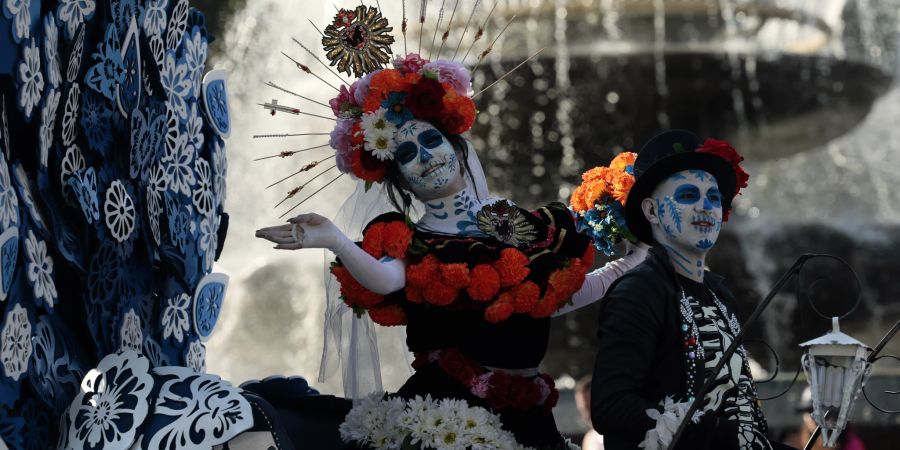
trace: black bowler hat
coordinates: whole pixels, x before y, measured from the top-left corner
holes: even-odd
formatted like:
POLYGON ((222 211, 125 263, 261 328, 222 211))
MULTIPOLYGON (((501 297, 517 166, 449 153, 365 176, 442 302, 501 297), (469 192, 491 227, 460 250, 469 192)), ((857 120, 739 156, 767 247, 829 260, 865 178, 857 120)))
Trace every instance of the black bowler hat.
POLYGON ((650 196, 657 185, 673 174, 685 170, 702 170, 711 174, 716 178, 722 197, 723 212, 730 209, 732 200, 736 192, 736 176, 732 164, 724 158, 708 153, 696 152, 703 142, 695 134, 684 130, 668 130, 657 135, 649 140, 640 150, 633 166, 635 182, 629 193, 625 207, 625 217, 628 228, 637 238, 646 243, 654 244, 650 225, 645 216, 641 207, 642 200, 650 196))

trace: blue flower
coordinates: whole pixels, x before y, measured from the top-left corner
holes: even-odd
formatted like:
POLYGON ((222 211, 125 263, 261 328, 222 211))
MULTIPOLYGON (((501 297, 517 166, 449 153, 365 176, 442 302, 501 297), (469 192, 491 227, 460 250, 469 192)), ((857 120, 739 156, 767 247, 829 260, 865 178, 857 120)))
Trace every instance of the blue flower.
POLYGON ((109 146, 112 141, 112 136, 110 126, 111 112, 107 107, 104 101, 95 94, 89 91, 84 91, 82 95, 82 115, 80 121, 86 137, 91 148, 105 155, 109 146))
POLYGON ((381 106, 387 110, 385 116, 388 121, 399 127, 407 121, 414 119, 412 112, 407 108, 403 102, 407 94, 403 92, 391 92, 386 100, 382 101, 381 106))
POLYGON ((118 48, 118 42, 115 25, 110 24, 107 28, 104 42, 97 45, 98 50, 91 56, 97 63, 90 68, 85 76, 85 82, 93 89, 103 95, 112 102, 116 102, 116 85, 124 85, 126 72, 121 54, 118 48))

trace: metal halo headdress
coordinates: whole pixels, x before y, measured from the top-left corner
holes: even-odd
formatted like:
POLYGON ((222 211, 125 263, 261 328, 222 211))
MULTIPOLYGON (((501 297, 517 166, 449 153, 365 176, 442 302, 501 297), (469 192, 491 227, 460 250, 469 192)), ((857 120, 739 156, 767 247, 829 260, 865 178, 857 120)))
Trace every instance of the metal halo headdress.
POLYGON ((407 19, 404 1, 402 28, 404 55, 391 59, 391 46, 395 41, 390 33, 394 30, 377 7, 361 5, 351 9, 339 9, 330 24, 322 31, 310 22, 319 31, 328 62, 322 60, 308 47, 294 39, 301 48, 340 81, 339 87, 334 85, 305 65, 283 52, 301 71, 314 77, 338 93, 327 104, 288 90, 272 82, 266 84, 282 92, 332 110, 332 116, 308 112, 299 108, 279 104, 276 99, 261 105, 272 113, 281 112, 334 120, 335 124, 329 133, 299 133, 255 135, 260 138, 312 135, 330 135, 329 143, 297 150, 285 151, 258 159, 285 158, 304 152, 331 147, 336 153, 303 165, 295 172, 269 185, 271 187, 310 171, 326 161, 335 158, 334 164, 290 190, 277 206, 294 197, 312 181, 337 168, 340 174, 282 214, 284 216, 345 174, 366 182, 367 186, 384 181, 395 150, 395 134, 404 123, 411 120, 427 121, 444 133, 457 135, 467 132, 473 125, 478 110, 472 100, 536 56, 540 50, 480 91, 473 92, 471 75, 492 50, 494 45, 510 24, 502 29, 478 56, 473 68, 469 70, 464 63, 475 46, 485 35, 485 28, 496 6, 496 2, 479 27, 472 23, 480 0, 473 6, 452 55, 442 58, 446 47, 448 55, 451 49, 447 42, 460 1, 456 1, 448 22, 444 22, 445 0, 441 4, 428 58, 422 56, 422 41, 428 0, 420 0, 418 51, 407 51, 407 19), (461 59, 456 59, 470 26, 477 26, 473 40, 461 59), (350 83, 344 79, 338 72, 358 77, 350 83), (438 32, 442 31, 438 47, 438 32))

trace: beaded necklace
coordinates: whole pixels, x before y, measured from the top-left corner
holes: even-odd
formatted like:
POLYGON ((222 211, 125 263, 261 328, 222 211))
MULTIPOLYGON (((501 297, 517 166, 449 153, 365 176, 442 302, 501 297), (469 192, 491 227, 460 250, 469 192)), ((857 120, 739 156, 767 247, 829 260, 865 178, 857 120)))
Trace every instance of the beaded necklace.
MULTIPOLYGON (((694 317, 694 309, 691 303, 695 299, 691 296, 687 296, 684 289, 679 282, 680 296, 680 310, 682 322, 681 327, 685 361, 687 370, 686 395, 689 402, 695 401, 697 390, 703 386, 697 386, 698 370, 705 370, 705 360, 706 352, 700 340, 699 328, 694 317)), ((714 303, 722 317, 726 318, 729 329, 735 338, 740 332, 740 325, 736 315, 728 310, 712 289, 706 288, 712 297, 714 303)), ((758 395, 755 386, 751 381, 749 394, 755 415, 758 419, 762 419, 762 413, 757 401, 758 395)), ((743 345, 738 345, 737 351, 742 360, 742 369, 749 377, 751 372, 745 350, 743 345)), ((767 426, 764 420, 756 420, 763 434, 767 434, 767 426)))

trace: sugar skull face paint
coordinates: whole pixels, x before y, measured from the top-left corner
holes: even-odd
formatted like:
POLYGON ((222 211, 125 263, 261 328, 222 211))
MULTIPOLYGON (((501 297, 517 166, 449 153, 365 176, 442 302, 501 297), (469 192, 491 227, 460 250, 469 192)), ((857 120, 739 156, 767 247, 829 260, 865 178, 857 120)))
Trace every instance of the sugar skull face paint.
POLYGON ((651 197, 656 205, 656 223, 651 222, 654 229, 654 238, 661 244, 680 255, 703 255, 715 244, 721 229, 723 212, 722 205, 722 196, 715 178, 705 171, 687 170, 674 174, 657 186, 651 197))
POLYGON ((404 178, 413 194, 422 201, 439 198, 455 193, 465 187, 459 159, 452 145, 441 132, 427 122, 412 120, 400 127, 397 132, 397 147, 394 159, 398 165, 400 174, 404 178))

